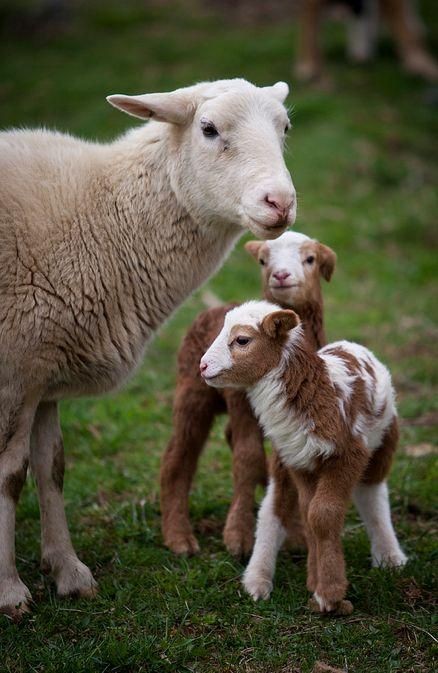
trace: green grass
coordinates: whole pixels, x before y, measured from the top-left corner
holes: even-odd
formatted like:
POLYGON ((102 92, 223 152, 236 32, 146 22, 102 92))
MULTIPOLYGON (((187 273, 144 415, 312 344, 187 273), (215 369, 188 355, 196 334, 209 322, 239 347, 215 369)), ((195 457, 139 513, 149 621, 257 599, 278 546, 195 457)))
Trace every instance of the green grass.
MULTIPOLYGON (((335 90, 327 94, 299 86, 292 89, 293 123, 287 158, 300 198, 296 229, 322 240, 338 252, 338 268, 331 284, 325 287, 328 337, 358 340, 373 349, 392 369, 403 423, 400 450, 390 479, 395 525, 411 561, 399 575, 370 568, 368 542, 354 512, 350 514, 344 536, 353 616, 339 619, 315 617, 306 610, 305 556, 281 553, 272 600, 256 605, 243 594, 238 581, 244 566, 229 557, 221 542, 221 529, 231 497, 230 455, 223 438, 223 421, 218 422, 201 463, 191 501, 193 521, 202 546, 200 556, 178 560, 162 545, 158 501, 158 463, 171 433, 171 405, 176 353, 182 335, 202 306, 200 292, 190 298, 154 341, 139 372, 123 391, 106 398, 63 402, 62 419, 67 455, 66 508, 76 549, 100 582, 100 594, 94 602, 57 600, 53 585, 40 574, 38 506, 34 486, 29 479, 18 508, 17 547, 19 572, 36 599, 32 616, 17 627, 0 617, 0 671, 58 673, 93 672, 308 673, 317 659, 355 673, 430 672, 434 670, 432 645, 434 573, 437 556, 433 511, 438 473, 434 456, 412 457, 412 448, 423 443, 428 449, 436 440, 432 423, 437 417, 436 317, 437 169, 434 157, 437 123, 431 88, 400 73, 391 49, 384 49, 378 63, 363 69, 347 66, 342 55, 342 35, 337 29, 326 34, 335 90)), ((244 76, 260 84, 289 79, 295 31, 292 22, 241 25, 216 14, 164 3, 83 3, 67 32, 14 36, 6 6, 0 13, 6 24, 0 44, 0 126, 45 125, 93 138, 107 139, 136 123, 105 104, 107 93, 165 90, 206 78, 244 76)), ((208 285, 223 300, 241 300, 259 295, 259 272, 240 244, 219 274, 208 285)), ((437 27, 438 13, 431 0, 423 8, 431 31, 437 27)))

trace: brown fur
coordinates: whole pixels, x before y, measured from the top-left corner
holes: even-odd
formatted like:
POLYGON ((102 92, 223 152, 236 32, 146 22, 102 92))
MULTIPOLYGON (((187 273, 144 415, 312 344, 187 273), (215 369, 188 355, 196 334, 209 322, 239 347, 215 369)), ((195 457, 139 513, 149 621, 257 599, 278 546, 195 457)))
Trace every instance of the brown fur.
MULTIPOLYGON (((173 433, 162 459, 160 478, 160 495, 164 544, 177 553, 196 553, 199 548, 190 523, 188 505, 189 492, 199 456, 202 451, 215 416, 220 413, 228 412, 227 439, 232 451, 234 492, 223 535, 226 548, 235 556, 250 554, 253 544, 254 518, 254 495, 257 485, 266 483, 266 462, 262 432, 251 410, 244 392, 237 390, 208 388, 199 375, 199 361, 221 330, 225 315, 236 303, 205 310, 197 317, 183 340, 178 356, 178 367, 173 409, 173 433)), ((319 277, 329 280, 334 272, 337 256, 330 248, 316 241, 310 241, 304 246, 303 257, 313 253, 317 261, 311 277, 306 283, 303 294, 294 299, 293 307, 303 320, 303 325, 310 348, 315 350, 326 344, 323 315, 323 303, 319 277)), ((261 241, 248 241, 244 247, 258 262, 262 255, 267 263, 261 267, 264 296, 273 301, 268 285, 270 273, 268 247, 261 241)), ((289 527, 291 540, 300 545, 303 540, 302 528, 297 515, 289 527)), ((261 361, 267 361, 264 352, 261 361)), ((283 308, 290 308, 286 302, 283 308)))
MULTIPOLYGON (((329 610, 336 610, 345 597, 347 583, 341 537, 345 514, 354 486, 360 483, 380 483, 387 476, 397 441, 397 421, 394 417, 388 426, 380 447, 371 456, 362 440, 354 434, 352 429, 359 412, 363 414, 372 414, 366 394, 358 360, 340 347, 329 350, 343 358, 352 373, 357 374, 349 403, 345 407, 345 417, 339 410, 338 393, 334 393, 325 365, 319 356, 303 340, 295 343, 282 378, 283 383, 282 402, 303 420, 303 425, 312 424, 312 434, 334 444, 334 452, 327 457, 317 459, 305 469, 289 467, 277 451, 273 459, 274 498, 274 512, 288 531, 290 518, 295 515, 296 486, 308 549, 307 588, 321 597, 329 610)), ((234 372, 227 371, 224 386, 231 376, 234 381, 239 380, 240 362, 233 359, 234 372)), ((258 337, 260 344, 273 337, 266 334, 265 323, 270 315, 261 324, 258 337)), ((258 367, 253 349, 244 365, 258 367)), ((280 312, 271 313, 277 321, 280 312)), ((283 312, 287 323, 289 312, 283 312)))

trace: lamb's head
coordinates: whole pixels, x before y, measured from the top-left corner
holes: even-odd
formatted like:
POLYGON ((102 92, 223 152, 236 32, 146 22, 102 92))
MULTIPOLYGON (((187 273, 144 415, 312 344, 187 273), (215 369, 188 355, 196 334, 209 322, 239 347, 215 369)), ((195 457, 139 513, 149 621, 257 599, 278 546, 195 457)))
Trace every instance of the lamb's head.
POLYGON ((289 225, 294 223, 296 215, 296 194, 291 178, 283 159, 284 138, 291 124, 283 103, 288 93, 288 86, 283 82, 260 88, 242 79, 202 83, 168 93, 135 96, 115 95, 107 97, 110 103, 128 113, 144 119, 150 118, 167 123, 175 155, 170 164, 172 185, 179 199, 191 214, 198 220, 248 228, 256 235, 264 239, 277 237, 289 225))
POLYGON ((322 276, 327 282, 332 277, 336 262, 336 254, 330 248, 307 236, 297 232, 287 231, 274 241, 250 241, 245 244, 245 248, 261 265, 264 296, 269 301, 279 302, 283 307, 292 307, 299 312, 299 308, 307 302, 317 302, 321 300, 320 280, 322 276))
POLYGON ((256 384, 261 378, 280 365, 284 353, 289 352, 292 344, 302 337, 302 328, 297 314, 291 310, 282 310, 276 305, 266 301, 250 301, 233 309, 226 314, 223 328, 215 340, 202 358, 200 364, 200 372, 205 382, 214 387, 231 387, 247 389, 256 384))

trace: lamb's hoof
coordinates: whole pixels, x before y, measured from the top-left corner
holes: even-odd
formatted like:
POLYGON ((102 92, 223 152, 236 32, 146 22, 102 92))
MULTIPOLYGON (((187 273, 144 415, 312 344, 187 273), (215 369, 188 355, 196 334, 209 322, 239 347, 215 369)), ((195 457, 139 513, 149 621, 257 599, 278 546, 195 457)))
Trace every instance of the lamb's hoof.
POLYGON ((322 614, 330 613, 334 616, 347 616, 353 613, 353 604, 348 600, 343 599, 336 602, 330 602, 320 596, 315 592, 312 598, 309 599, 308 606, 312 612, 322 614))
POLYGON ((243 585, 248 594, 252 597, 254 601, 261 599, 265 600, 269 598, 273 588, 273 583, 271 579, 250 572, 244 574, 242 582, 243 585))
POLYGON ((18 578, 11 580, 3 580, 0 584, 0 613, 4 614, 15 623, 19 623, 24 615, 30 612, 30 603, 32 599, 30 592, 21 580, 18 578))
POLYGON ((192 534, 182 535, 184 534, 179 534, 172 537, 169 536, 165 541, 165 545, 173 552, 178 555, 185 555, 190 556, 199 553, 200 549, 199 545, 194 535, 192 534))
POLYGON ((388 554, 373 554, 373 559, 372 563, 373 567, 390 568, 395 569, 399 569, 403 567, 408 561, 408 557, 400 549, 388 554))
POLYGON ((223 535, 224 543, 229 553, 234 557, 239 558, 249 556, 252 550, 254 541, 253 525, 249 528, 245 527, 236 527, 226 526, 223 535))
POLYGON ((58 596, 63 597, 74 597, 95 598, 98 586, 89 568, 77 558, 69 559, 57 566, 52 572, 56 584, 58 596))

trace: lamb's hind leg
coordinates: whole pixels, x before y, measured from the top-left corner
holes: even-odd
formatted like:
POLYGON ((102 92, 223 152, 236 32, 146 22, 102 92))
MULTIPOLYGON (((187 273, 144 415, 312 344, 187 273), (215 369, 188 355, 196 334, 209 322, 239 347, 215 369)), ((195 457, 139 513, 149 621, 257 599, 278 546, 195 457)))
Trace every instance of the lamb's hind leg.
POLYGON ((41 531, 42 540, 41 561, 42 571, 53 574, 59 596, 72 595, 90 597, 95 596, 97 585, 88 567, 79 560, 72 545, 65 515, 63 498, 64 452, 56 402, 46 402, 39 405, 35 415, 31 439, 31 468, 36 480, 40 505, 41 531))
POLYGON ((29 458, 29 438, 35 406, 32 402, 25 402, 22 396, 15 394, 9 386, 0 387, 0 612, 5 613, 15 621, 19 621, 24 613, 28 611, 31 594, 18 575, 15 563, 15 518, 16 506, 26 477, 29 458))
POLYGON ((353 499, 365 526, 371 542, 372 560, 374 566, 384 566, 395 567, 404 565, 407 559, 399 544, 392 524, 388 491, 385 478, 389 471, 398 440, 398 429, 397 420, 395 417, 383 437, 380 447, 375 451, 359 484, 354 488, 353 499))
POLYGON ((266 483, 266 463, 262 432, 252 412, 245 394, 240 391, 225 391, 225 398, 230 419, 227 429, 227 439, 233 453, 233 480, 234 490, 232 503, 229 510, 223 536, 225 544, 229 552, 235 556, 249 555, 253 547, 255 522, 254 509, 254 498, 257 485, 266 483))

